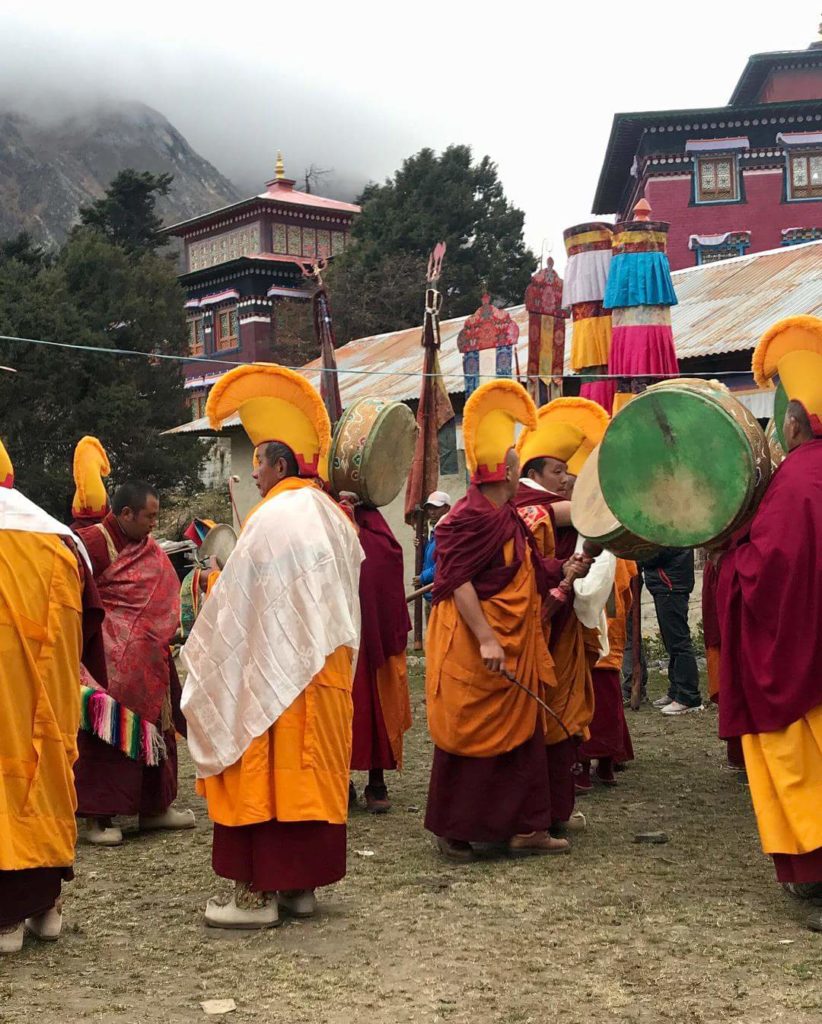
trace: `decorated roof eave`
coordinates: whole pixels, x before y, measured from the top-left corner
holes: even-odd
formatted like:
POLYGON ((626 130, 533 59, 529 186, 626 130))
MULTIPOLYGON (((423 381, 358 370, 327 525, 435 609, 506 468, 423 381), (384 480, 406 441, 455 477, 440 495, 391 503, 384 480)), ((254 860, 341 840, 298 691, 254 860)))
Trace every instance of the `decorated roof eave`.
POLYGON ((266 257, 241 256, 235 259, 204 268, 179 275, 177 280, 184 286, 194 286, 201 283, 205 283, 217 273, 240 275, 252 268, 264 268, 274 273, 277 269, 292 266, 301 269, 310 265, 312 261, 310 257, 286 256, 276 260, 266 257))
POLYGON ((750 56, 729 100, 729 105, 735 108, 740 104, 749 104, 765 82, 768 74, 775 66, 793 63, 817 63, 822 65, 822 48, 814 46, 804 50, 776 51, 758 53, 750 56))
POLYGON ((617 213, 624 188, 624 179, 629 175, 632 162, 643 132, 649 122, 674 122, 712 117, 737 120, 746 117, 753 118, 776 115, 782 112, 799 111, 809 107, 818 113, 821 101, 810 99, 736 107, 688 108, 676 110, 615 113, 592 208, 592 215, 599 216, 617 213))
POLYGON ((158 234, 184 238, 195 230, 199 230, 219 221, 230 215, 239 215, 247 211, 250 215, 257 207, 273 208, 278 207, 291 214, 319 213, 353 219, 356 210, 339 209, 319 205, 315 207, 304 203, 290 203, 278 197, 261 194, 237 202, 189 219, 162 228, 158 234))

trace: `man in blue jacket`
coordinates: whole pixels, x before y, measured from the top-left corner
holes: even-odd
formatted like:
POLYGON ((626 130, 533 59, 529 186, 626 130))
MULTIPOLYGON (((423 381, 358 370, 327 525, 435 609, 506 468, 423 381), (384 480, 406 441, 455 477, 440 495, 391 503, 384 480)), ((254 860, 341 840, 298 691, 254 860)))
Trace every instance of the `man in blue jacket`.
MULTIPOLYGON (((433 585, 436 566, 436 526, 451 509, 451 499, 445 491, 434 491, 429 496, 424 506, 427 515, 430 528, 429 537, 425 544, 422 569, 419 576, 414 579, 414 587, 433 585)), ((427 612, 430 608, 431 593, 424 594, 427 612)))

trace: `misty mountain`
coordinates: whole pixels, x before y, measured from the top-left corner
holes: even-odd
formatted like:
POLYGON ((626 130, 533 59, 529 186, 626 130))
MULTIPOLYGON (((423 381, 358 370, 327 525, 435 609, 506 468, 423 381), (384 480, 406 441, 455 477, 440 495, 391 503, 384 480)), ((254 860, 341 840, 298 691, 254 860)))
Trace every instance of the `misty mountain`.
POLYGON ((56 120, 37 120, 20 113, 0 110, 0 238, 10 237, 25 229, 39 242, 52 246, 59 245, 77 219, 78 208, 101 196, 116 172, 129 167, 142 171, 173 173, 174 179, 169 196, 159 201, 158 211, 167 223, 194 216, 244 198, 230 181, 191 147, 184 137, 162 114, 140 103, 124 102, 56 120))

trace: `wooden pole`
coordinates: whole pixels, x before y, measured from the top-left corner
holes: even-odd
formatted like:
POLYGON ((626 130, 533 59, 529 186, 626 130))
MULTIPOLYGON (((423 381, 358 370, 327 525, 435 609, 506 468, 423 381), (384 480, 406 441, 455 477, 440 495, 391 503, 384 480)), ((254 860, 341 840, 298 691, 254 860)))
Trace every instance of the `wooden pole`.
POLYGON ((630 699, 630 709, 638 712, 641 702, 642 674, 641 656, 642 652, 641 619, 641 603, 642 581, 641 575, 638 571, 631 581, 632 604, 631 609, 632 637, 632 673, 630 699))
MULTIPOLYGON (((425 541, 425 510, 421 508, 416 511, 415 526, 415 578, 419 578, 423 565, 425 541)), ((414 598, 414 639, 413 650, 418 651, 423 650, 423 600, 419 590, 414 598)))

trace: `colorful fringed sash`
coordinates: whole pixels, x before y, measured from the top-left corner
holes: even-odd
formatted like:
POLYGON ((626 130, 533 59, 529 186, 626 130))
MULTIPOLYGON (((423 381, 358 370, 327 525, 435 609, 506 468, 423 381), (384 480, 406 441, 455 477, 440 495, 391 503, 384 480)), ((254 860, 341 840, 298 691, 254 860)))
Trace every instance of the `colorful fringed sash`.
POLYGON ((168 756, 162 733, 152 724, 144 720, 137 714, 115 700, 105 690, 81 684, 81 729, 95 735, 107 744, 119 750, 132 760, 142 761, 148 766, 156 766, 168 756))

